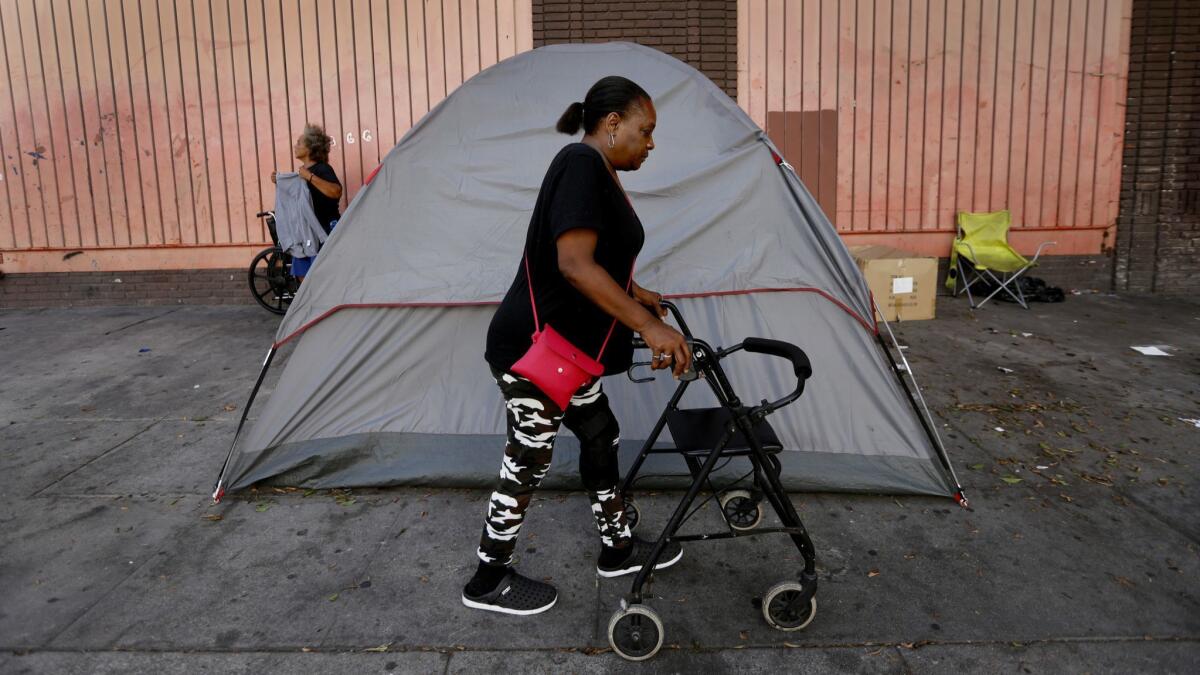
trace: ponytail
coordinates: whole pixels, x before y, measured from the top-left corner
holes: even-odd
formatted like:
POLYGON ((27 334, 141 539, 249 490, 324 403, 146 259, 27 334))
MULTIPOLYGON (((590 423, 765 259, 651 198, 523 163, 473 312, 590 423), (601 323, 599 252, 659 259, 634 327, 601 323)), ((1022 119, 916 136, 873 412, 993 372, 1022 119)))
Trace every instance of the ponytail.
POLYGON ((556 130, 561 133, 572 135, 576 134, 580 129, 582 125, 584 116, 584 104, 581 102, 575 102, 570 104, 566 110, 559 119, 556 126, 556 130))
POLYGON ((643 101, 649 102, 651 98, 640 86, 626 78, 618 76, 609 76, 600 79, 590 88, 583 102, 571 103, 558 121, 556 128, 561 133, 573 135, 582 128, 585 133, 592 133, 603 119, 609 114, 613 112, 623 115, 635 106, 641 105, 643 101))

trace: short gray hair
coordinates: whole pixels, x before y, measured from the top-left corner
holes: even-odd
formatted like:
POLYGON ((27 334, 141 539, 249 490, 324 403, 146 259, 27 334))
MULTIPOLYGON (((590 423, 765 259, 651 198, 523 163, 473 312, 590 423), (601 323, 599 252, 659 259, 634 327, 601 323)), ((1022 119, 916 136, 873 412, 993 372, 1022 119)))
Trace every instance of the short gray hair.
POLYGON ((321 126, 315 125, 310 123, 305 126, 301 136, 301 140, 309 150, 309 158, 316 162, 327 163, 332 143, 332 139, 321 126))

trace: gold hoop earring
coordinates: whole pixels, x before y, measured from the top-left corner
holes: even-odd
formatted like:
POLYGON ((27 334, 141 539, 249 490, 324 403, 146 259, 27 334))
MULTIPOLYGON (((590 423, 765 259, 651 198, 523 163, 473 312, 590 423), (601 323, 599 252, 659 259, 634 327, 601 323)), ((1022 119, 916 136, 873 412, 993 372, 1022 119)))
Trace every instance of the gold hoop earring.
POLYGON ((615 134, 610 133, 609 136, 609 142, 608 146, 610 149, 614 148, 615 144, 615 134))

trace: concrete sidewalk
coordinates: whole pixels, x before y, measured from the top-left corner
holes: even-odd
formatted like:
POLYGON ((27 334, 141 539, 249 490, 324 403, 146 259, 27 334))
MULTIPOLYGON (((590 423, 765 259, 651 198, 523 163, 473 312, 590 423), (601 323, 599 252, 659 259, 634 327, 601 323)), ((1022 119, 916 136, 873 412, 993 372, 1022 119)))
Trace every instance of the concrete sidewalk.
MULTIPOLYGON (((5 479, 0 511, 0 672, 484 672, 497 670, 544 672, 1196 672, 1200 667, 1200 496, 1197 466, 1200 408, 1200 304, 1183 300, 1087 295, 1028 311, 999 303, 971 313, 963 301, 939 297, 939 319, 896 326, 975 508, 969 513, 942 499, 828 494, 793 495, 817 546, 821 576, 817 619, 802 633, 781 633, 768 628, 752 601, 799 564, 790 542, 779 536, 689 545, 681 564, 656 576, 648 603, 664 618, 667 645, 651 663, 629 665, 607 650, 606 624, 631 579, 599 580, 592 570, 597 547, 586 498, 578 493, 544 493, 522 533, 520 568, 559 585, 560 602, 549 614, 521 619, 467 610, 458 602, 459 589, 471 572, 485 494, 469 490, 409 489, 318 492, 259 489, 210 505, 208 494, 278 319, 254 307, 199 307, 0 311, 4 376, 0 386, 0 473, 5 479), (1130 345, 1171 345, 1171 357, 1141 356, 1130 345)), ((647 533, 661 527, 680 495, 640 496, 647 533)), ((711 507, 700 519, 716 523, 711 507)))

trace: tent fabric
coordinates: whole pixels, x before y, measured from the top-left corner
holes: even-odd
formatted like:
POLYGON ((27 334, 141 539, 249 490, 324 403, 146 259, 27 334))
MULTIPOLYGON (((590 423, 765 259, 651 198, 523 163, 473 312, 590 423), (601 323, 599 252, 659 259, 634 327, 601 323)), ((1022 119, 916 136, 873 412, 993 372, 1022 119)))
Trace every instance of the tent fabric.
POLYGON ((560 148, 575 139, 553 131, 555 122, 570 102, 582 98, 594 80, 608 74, 623 74, 649 89, 658 112, 654 150, 642 170, 624 173, 622 178, 648 234, 638 262, 640 285, 680 293, 801 286, 825 289, 862 317, 872 317, 870 293, 832 227, 782 227, 820 215, 814 202, 805 208, 793 199, 762 133, 736 104, 698 71, 658 51, 625 42, 599 45, 555 45, 523 53, 477 74, 426 115, 386 157, 378 174, 350 206, 310 274, 313 281, 294 300, 277 333, 280 341, 338 305, 499 302, 515 275, 531 212, 546 168, 560 148), (821 265, 797 265, 796 255, 807 250, 825 255, 821 265))
MULTIPOLYGON (((778 164, 766 136, 730 99, 698 71, 656 50, 626 43, 545 46, 506 60, 470 79, 421 120, 387 156, 374 178, 348 208, 277 331, 276 344, 294 343, 288 366, 231 459, 223 480, 231 491, 259 481, 313 487, 436 484, 489 486, 496 478, 504 434, 503 405, 482 356, 487 323, 517 271, 524 235, 544 171, 559 148, 574 140, 552 129, 561 112, 598 78, 616 73, 635 80, 653 96, 657 111, 656 148, 642 169, 622 177, 647 232, 639 261, 638 283, 676 298, 695 335, 728 346, 750 335, 787 340, 805 348, 816 368, 802 399, 770 418, 785 445, 783 482, 790 488, 951 495, 952 482, 875 338, 870 292, 836 232, 794 173, 778 164)), ((675 385, 668 376, 641 386, 617 375, 604 380, 622 429, 622 453, 637 452, 675 385)), ((739 395, 748 402, 777 397, 794 386, 789 365, 764 355, 738 354, 723 362, 739 395)), ((546 486, 577 486, 573 441, 565 429, 546 486)), ((712 406, 712 394, 699 382, 684 397, 683 405, 712 406)), ((682 460, 662 455, 644 471, 682 472, 682 460)))

